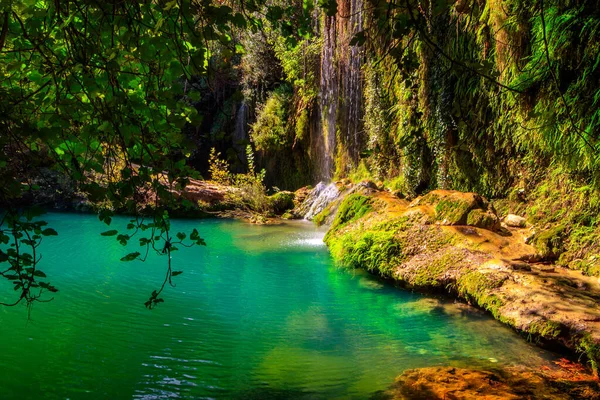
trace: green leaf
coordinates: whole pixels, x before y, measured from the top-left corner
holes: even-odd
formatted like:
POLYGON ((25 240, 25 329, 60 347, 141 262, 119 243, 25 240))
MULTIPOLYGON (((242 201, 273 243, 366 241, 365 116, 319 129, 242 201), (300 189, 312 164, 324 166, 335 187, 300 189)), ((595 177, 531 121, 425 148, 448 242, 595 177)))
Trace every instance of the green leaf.
POLYGON ((121 258, 121 261, 123 261, 127 262, 132 261, 136 259, 140 256, 140 253, 138 252, 132 252, 121 258))
POLYGON ((25 216, 28 221, 30 221, 37 217, 42 215, 46 213, 46 211, 40 207, 38 206, 35 206, 28 208, 25 213, 25 216))
POLYGON ((39 270, 37 270, 32 274, 37 277, 41 277, 43 278, 47 277, 45 273, 39 270))
POLYGON ((121 245, 126 245, 128 241, 130 238, 130 236, 126 234, 121 234, 117 236, 117 240, 119 241, 121 245))
MULTIPOLYGON (((99 219, 104 222, 107 224, 105 225, 110 225, 112 220, 111 216, 114 214, 109 210, 104 209, 99 212, 99 219)), ((96 186, 100 189, 99 185, 96 184, 96 186)))
POLYGON ((182 232, 178 232, 176 235, 179 240, 184 240, 186 238, 186 234, 182 232))
POLYGON ((179 275, 183 273, 183 271, 172 271, 171 276, 175 276, 179 275))
POLYGON ((42 235, 47 236, 57 236, 58 234, 55 230, 51 228, 47 228, 42 231, 42 235))
POLYGON ((100 234, 103 236, 113 236, 117 235, 118 231, 116 230, 111 230, 103 232, 100 234))

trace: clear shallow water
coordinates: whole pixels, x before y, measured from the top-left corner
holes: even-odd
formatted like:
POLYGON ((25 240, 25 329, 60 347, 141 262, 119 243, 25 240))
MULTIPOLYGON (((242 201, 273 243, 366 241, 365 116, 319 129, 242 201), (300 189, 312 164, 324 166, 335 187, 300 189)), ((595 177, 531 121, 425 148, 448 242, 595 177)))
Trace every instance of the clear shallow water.
MULTIPOLYGON (((60 290, 52 303, 36 304, 28 321, 25 307, 0 308, 0 399, 71 399, 108 398, 112 399, 215 398, 237 399, 304 398, 367 398, 376 391, 386 389, 397 375, 410 368, 440 365, 471 366, 527 365, 536 366, 546 362, 551 356, 528 344, 505 326, 464 306, 440 302, 430 297, 401 291, 366 274, 334 267, 322 239, 324 233, 308 223, 294 223, 278 226, 257 226, 231 221, 177 221, 174 226, 188 231, 196 227, 209 245, 173 253, 175 269, 184 269, 184 274, 175 278, 177 288, 168 288, 164 294, 166 302, 149 312, 143 305, 152 290, 159 287, 165 271, 165 259, 157 256, 145 262, 120 263, 118 259, 129 252, 113 239, 98 235, 107 228, 92 216, 68 214, 48 214, 45 219, 59 232, 59 236, 44 239, 42 268, 60 290)), ((0 282, 0 301, 12 287, 0 282)), ((112 225, 126 224, 125 219, 115 218, 112 225)))

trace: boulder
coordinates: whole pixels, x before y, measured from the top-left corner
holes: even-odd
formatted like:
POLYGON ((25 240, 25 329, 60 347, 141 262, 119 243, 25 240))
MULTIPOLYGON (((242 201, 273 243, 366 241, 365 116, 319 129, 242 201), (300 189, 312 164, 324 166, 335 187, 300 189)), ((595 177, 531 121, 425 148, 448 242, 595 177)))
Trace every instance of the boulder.
POLYGON ((500 228, 500 223, 499 219, 496 214, 490 211, 486 211, 479 209, 474 209, 469 212, 467 219, 467 225, 490 230, 496 230, 500 228))
POLYGON ((288 191, 280 191, 269 197, 269 203, 274 212, 279 215, 289 210, 293 209, 295 205, 294 203, 295 193, 288 191))
POLYGON ((414 207, 426 205, 431 206, 434 210, 436 222, 442 225, 470 225, 486 229, 497 229, 500 225, 494 209, 485 198, 475 193, 465 193, 456 191, 442 190, 435 190, 412 202, 410 206, 414 207))
POLYGON ((526 227, 526 219, 520 216, 513 214, 509 214, 505 217, 504 222, 507 226, 512 227, 522 228, 526 227))

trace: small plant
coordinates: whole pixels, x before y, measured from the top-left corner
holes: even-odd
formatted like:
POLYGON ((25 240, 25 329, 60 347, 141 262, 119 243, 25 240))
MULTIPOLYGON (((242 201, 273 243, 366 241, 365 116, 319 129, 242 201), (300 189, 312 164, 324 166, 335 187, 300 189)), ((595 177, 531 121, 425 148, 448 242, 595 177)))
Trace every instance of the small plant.
POLYGON ((229 185, 231 182, 231 175, 229 171, 229 166, 226 160, 220 159, 221 153, 216 151, 217 150, 213 147, 210 152, 209 159, 209 171, 211 178, 213 181, 223 185, 229 185))
POLYGON ((255 167, 254 154, 250 145, 246 146, 246 154, 248 162, 248 173, 244 174, 235 174, 233 181, 233 185, 237 190, 229 194, 229 200, 234 203, 247 208, 254 212, 264 214, 270 210, 270 204, 268 196, 266 194, 266 188, 263 183, 265 176, 265 170, 263 169, 258 173, 255 172, 255 167))

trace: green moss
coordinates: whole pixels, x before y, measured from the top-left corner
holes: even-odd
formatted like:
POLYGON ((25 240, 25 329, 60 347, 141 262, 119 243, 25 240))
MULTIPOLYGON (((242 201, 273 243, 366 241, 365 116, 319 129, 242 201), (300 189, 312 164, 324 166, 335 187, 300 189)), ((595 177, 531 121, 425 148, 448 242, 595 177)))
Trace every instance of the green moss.
POLYGON ((470 210, 466 222, 468 226, 473 226, 485 229, 494 229, 499 226, 499 222, 497 217, 493 214, 489 212, 486 212, 480 209, 470 210))
POLYGON ((365 231, 358 235, 346 234, 334 238, 330 237, 327 242, 335 261, 339 264, 359 268, 364 268, 371 272, 380 274, 383 276, 390 276, 394 266, 399 265, 403 258, 400 245, 392 232, 382 231, 365 231))
POLYGON ((596 342, 589 334, 585 334, 579 341, 577 345, 577 350, 585 355, 595 376, 598 377, 599 373, 600 365, 600 343, 596 342))
POLYGON ((500 314, 499 310, 503 305, 503 301, 497 296, 490 292, 502 285, 507 278, 503 276, 499 276, 489 273, 484 273, 477 271, 471 271, 459 277, 456 285, 458 294, 469 302, 474 303, 483 308, 491 312, 496 319, 500 319, 500 314))
POLYGON ((403 191, 406 190, 405 183, 405 179, 403 175, 400 175, 385 183, 385 186, 391 190, 391 191, 395 191, 399 190, 403 191))
POLYGON ((373 176, 369 170, 364 160, 361 160, 357 167, 349 174, 349 179, 353 182, 360 182, 364 180, 372 180, 373 176))
POLYGON ((348 196, 342 201, 330 230, 327 234, 328 235, 348 223, 359 219, 372 210, 371 200, 369 197, 355 193, 348 196))
POLYGON ((563 241, 565 231, 565 227, 563 225, 559 225, 539 233, 534 239, 533 244, 542 258, 547 259, 557 259, 564 250, 563 241))
POLYGON ((429 287, 432 288, 436 288, 442 283, 441 280, 445 272, 454 267, 457 263, 461 261, 461 255, 456 253, 452 253, 445 253, 437 259, 434 259, 423 268, 419 268, 416 275, 412 279, 410 283, 411 285, 425 288, 429 287))
MULTIPOLYGON (((600 262, 595 257, 591 260, 582 260, 578 259, 568 263, 568 267, 572 269, 579 270, 585 275, 590 276, 600 276, 600 262)), ((557 263, 565 265, 561 261, 563 254, 557 263)))
POLYGON ((308 138, 309 132, 309 124, 308 111, 307 109, 303 109, 300 114, 296 121, 295 130, 295 137, 297 142, 303 141, 308 138))
POLYGON ((294 219, 294 215, 290 212, 288 211, 284 213, 281 217, 283 219, 288 219, 286 220, 294 219))
POLYGON ((268 199, 269 205, 273 212, 277 214, 282 214, 286 211, 290 210, 294 208, 294 203, 295 193, 286 191, 281 191, 271 195, 268 199))
POLYGON ((322 211, 313 218, 313 222, 319 226, 323 225, 328 217, 330 216, 335 202, 332 202, 326 206, 322 211))
POLYGON ((547 320, 531 323, 527 330, 529 334, 538 335, 544 338, 553 340, 558 338, 562 334, 564 326, 558 322, 547 320))
POLYGON ((466 224, 467 220, 466 216, 472 206, 469 202, 463 201, 460 199, 446 198, 439 201, 439 202, 435 207, 436 219, 440 221, 445 221, 449 224, 454 225, 466 224))

